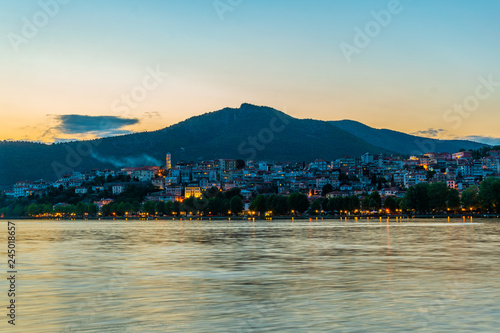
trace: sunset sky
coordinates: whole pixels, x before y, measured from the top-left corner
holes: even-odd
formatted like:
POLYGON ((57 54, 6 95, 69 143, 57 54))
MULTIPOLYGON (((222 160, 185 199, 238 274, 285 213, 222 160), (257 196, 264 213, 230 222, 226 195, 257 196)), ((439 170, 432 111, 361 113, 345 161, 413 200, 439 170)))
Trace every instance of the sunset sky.
POLYGON ((496 0, 469 1, 401 0, 382 1, 324 0, 303 1, 283 0, 106 0, 58 0, 24 1, 0 0, 0 136, 0 140, 36 140, 48 142, 160 129, 195 115, 248 103, 270 106, 296 117, 329 120, 353 119, 375 127, 440 138, 471 137, 486 143, 500 142, 500 19, 500 2, 496 0), (104 131, 97 124, 104 119, 112 126, 104 131))

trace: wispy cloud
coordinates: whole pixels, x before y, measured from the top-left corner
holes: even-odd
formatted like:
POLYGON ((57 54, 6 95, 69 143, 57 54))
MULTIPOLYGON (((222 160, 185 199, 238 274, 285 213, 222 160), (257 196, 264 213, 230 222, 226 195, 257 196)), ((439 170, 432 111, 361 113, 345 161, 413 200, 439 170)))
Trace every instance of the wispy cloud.
POLYGON ((96 153, 92 153, 91 156, 95 159, 103 163, 107 163, 111 164, 116 167, 132 166, 151 165, 161 165, 161 162, 149 155, 145 154, 139 156, 133 157, 130 156, 121 158, 111 157, 104 157, 96 153))
POLYGON ((410 134, 420 136, 430 137, 434 138, 446 131, 444 129, 440 129, 428 128, 430 129, 415 132, 410 134))
POLYGON ((155 111, 151 112, 146 112, 143 114, 143 118, 151 119, 156 118, 161 118, 161 114, 159 112, 155 111))

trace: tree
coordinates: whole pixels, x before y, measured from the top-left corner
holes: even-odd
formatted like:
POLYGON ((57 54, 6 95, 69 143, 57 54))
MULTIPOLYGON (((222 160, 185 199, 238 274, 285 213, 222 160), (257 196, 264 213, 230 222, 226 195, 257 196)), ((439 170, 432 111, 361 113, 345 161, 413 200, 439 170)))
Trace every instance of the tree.
POLYGON ((436 174, 437 172, 433 170, 428 170, 426 176, 428 181, 432 180, 436 174))
POLYGON ((109 208, 110 212, 109 215, 116 216, 117 214, 117 212, 118 204, 115 202, 109 204, 109 208))
POLYGON ((381 208, 382 204, 382 200, 380 195, 379 192, 375 191, 370 194, 369 199, 370 203, 370 207, 375 210, 379 210, 381 208))
POLYGON ((197 211, 196 207, 195 206, 195 197, 191 196, 183 201, 181 207, 182 211, 188 213, 186 214, 196 213, 197 211))
POLYGON ((127 202, 124 205, 124 210, 125 214, 129 214, 132 213, 133 209, 133 205, 131 203, 127 202))
POLYGON ((174 203, 172 201, 168 201, 167 203, 166 201, 165 208, 165 214, 168 215, 172 215, 174 210, 174 203))
POLYGON ((398 206, 396 201, 392 196, 388 196, 385 200, 384 203, 384 208, 389 210, 392 213, 396 212, 398 206))
POLYGON ((305 212, 309 207, 310 203, 308 198, 305 194, 301 193, 292 193, 288 198, 288 204, 289 210, 294 211, 301 213, 305 212))
POLYGON ((216 187, 211 187, 211 188, 203 192, 203 196, 208 199, 221 195, 221 191, 216 187))
POLYGON ((138 213, 141 209, 141 205, 138 201, 134 201, 132 204, 132 208, 131 211, 135 213, 138 213))
POLYGON ((110 216, 112 212, 111 209, 111 204, 105 204, 107 205, 103 205, 101 209, 101 212, 103 216, 110 216))
POLYGON ((237 215, 241 213, 244 209, 244 205, 242 200, 240 196, 235 196, 231 199, 230 204, 230 209, 232 214, 236 214, 237 215))
POLYGON ((448 195, 447 203, 448 209, 455 211, 459 209, 461 205, 460 202, 460 196, 459 191, 455 189, 451 189, 448 194, 448 195))
POLYGON ((355 211, 360 209, 361 202, 360 201, 359 197, 355 195, 352 196, 348 197, 347 196, 346 205, 346 210, 350 211, 351 212, 355 212, 355 211))
POLYGON ((3 207, 5 208, 1 208, 0 211, 0 216, 9 216, 11 215, 11 211, 10 211, 9 207, 3 207))
POLYGON ((275 194, 271 194, 266 197, 266 211, 272 211, 274 210, 274 206, 273 206, 275 199, 278 196, 275 194))
MULTIPOLYGON (((192 197, 185 199, 181 206, 182 210, 188 213, 198 214, 199 213, 205 213, 210 211, 210 199, 208 199, 204 196, 198 198, 192 197)), ((224 195, 220 197, 213 198, 211 199, 216 199, 219 207, 213 210, 220 212, 218 213, 223 213, 227 206, 225 202, 229 200, 224 199, 224 195)))
POLYGON ((428 187, 429 195, 429 208, 434 211, 442 211, 446 210, 447 206, 448 195, 449 189, 446 183, 442 182, 433 183, 428 187))
POLYGON ((316 214, 320 213, 322 208, 322 204, 324 199, 320 198, 318 198, 312 203, 311 208, 311 214, 315 215, 316 214))
POLYGON ((241 170, 241 169, 245 168, 246 164, 242 159, 237 159, 236 162, 236 168, 237 170, 241 170))
POLYGON ((288 214, 289 211, 288 210, 287 198, 285 196, 277 195, 273 201, 273 212, 277 215, 284 215, 288 214))
POLYGON ((64 207, 63 206, 64 213, 68 215, 75 214, 76 212, 76 206, 71 204, 69 205, 68 205, 64 207))
POLYGON ((146 201, 143 205, 142 209, 143 213, 149 214, 150 215, 154 215, 156 211, 156 206, 154 202, 150 201, 146 201))
POLYGON ((263 215, 266 211, 267 207, 266 206, 267 200, 265 196, 263 195, 258 195, 252 202, 250 206, 250 208, 252 211, 256 211, 261 215, 263 215))
POLYGON ((461 201, 462 207, 468 210, 476 210, 479 205, 479 190, 478 186, 474 185, 467 187, 462 193, 461 201))
POLYGON ((367 211, 370 210, 371 206, 370 208, 370 197, 368 196, 366 196, 362 199, 361 204, 362 209, 367 211))
POLYGON ((32 203, 34 204, 29 205, 26 211, 27 214, 32 217, 40 214, 41 212, 40 206, 36 204, 32 203))
POLYGON ((210 198, 208 202, 208 207, 209 213, 210 213, 214 215, 219 215, 226 214, 229 208, 227 204, 227 201, 223 198, 218 196, 216 197, 210 198))
POLYGON ((126 207, 124 202, 119 202, 121 203, 117 203, 116 206, 115 211, 117 215, 121 216, 125 215, 126 211, 126 207))
POLYGON ((174 214, 178 214, 180 212, 181 208, 180 206, 181 206, 179 201, 175 201, 174 203, 173 201, 173 205, 172 209, 173 209, 172 213, 174 214))
POLYGON ((50 204, 44 204, 42 210, 42 214, 52 214, 53 212, 53 206, 50 204))
POLYGON ((333 186, 329 183, 325 185, 324 185, 322 189, 322 194, 320 195, 325 196, 329 193, 333 192, 333 186))
POLYGON ((479 197, 479 201, 483 209, 484 210, 494 212, 500 212, 500 179, 492 177, 489 177, 482 182, 480 186, 479 197))
POLYGON ((335 197, 330 199, 329 198, 328 204, 327 206, 329 211, 333 213, 334 212, 339 212, 343 210, 345 210, 344 203, 344 199, 341 197, 335 197))
POLYGON ((404 204, 405 208, 410 210, 414 210, 420 213, 428 213, 430 205, 429 202, 429 184, 425 183, 420 183, 416 185, 411 187, 410 187, 406 193, 404 200, 404 204))
POLYGON ((162 201, 160 201, 156 203, 156 211, 157 211, 159 215, 165 215, 166 213, 166 203, 162 201))
POLYGON ((90 203, 88 207, 88 211, 90 216, 96 216, 99 210, 98 206, 96 204, 90 203))
POLYGON ((235 196, 241 195, 240 194, 241 190, 238 188, 232 188, 224 193, 224 197, 229 200, 230 200, 235 196))
POLYGON ((85 203, 81 202, 79 202, 76 207, 75 210, 76 215, 81 216, 88 212, 88 207, 85 203))

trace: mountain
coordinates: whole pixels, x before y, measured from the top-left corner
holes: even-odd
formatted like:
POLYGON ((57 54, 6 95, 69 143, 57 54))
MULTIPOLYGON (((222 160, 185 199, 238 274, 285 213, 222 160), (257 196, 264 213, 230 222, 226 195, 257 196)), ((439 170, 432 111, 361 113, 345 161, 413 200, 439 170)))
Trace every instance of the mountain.
MULTIPOLYGON (((83 171, 98 168, 120 168, 126 166, 157 165, 165 164, 165 154, 170 151, 174 163, 179 160, 196 161, 223 158, 264 160, 275 161, 311 161, 318 158, 330 160, 349 155, 357 157, 367 152, 374 154, 392 154, 396 152, 408 152, 412 151, 411 140, 423 139, 401 133, 383 130, 376 130, 361 124, 349 126, 344 122, 330 122, 307 119, 296 119, 272 108, 243 104, 238 108, 228 108, 194 117, 158 131, 132 134, 95 140, 47 145, 38 143, 20 142, 0 142, 0 186, 10 185, 20 180, 55 179, 70 171, 83 171), (402 135, 406 141, 398 139, 397 135, 402 135)), ((457 143, 455 151, 462 147, 469 148, 465 144, 457 143)))
POLYGON ((331 121, 330 123, 339 128, 349 133, 378 147, 384 147, 399 154, 412 155, 420 155, 429 152, 446 152, 450 153, 457 152, 461 149, 471 149, 476 150, 486 145, 464 140, 443 140, 424 138, 386 129, 375 129, 358 122, 350 120, 343 120, 341 121, 331 121))

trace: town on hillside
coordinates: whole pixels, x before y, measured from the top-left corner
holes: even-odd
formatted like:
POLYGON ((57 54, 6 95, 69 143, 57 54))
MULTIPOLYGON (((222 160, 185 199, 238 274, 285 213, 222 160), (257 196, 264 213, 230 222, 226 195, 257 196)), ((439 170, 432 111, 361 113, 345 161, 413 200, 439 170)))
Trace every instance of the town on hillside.
MULTIPOLYGON (((187 200, 202 199, 204 194, 215 191, 211 196, 229 193, 228 200, 237 195, 241 202, 231 206, 228 202, 224 208, 209 208, 208 204, 198 209, 195 203, 192 209, 184 209, 186 214, 196 214, 203 210, 207 214, 223 214, 227 210, 230 214, 232 206, 237 213, 256 214, 255 210, 266 214, 267 208, 256 208, 255 200, 257 196, 270 195, 288 197, 299 192, 307 197, 314 213, 330 211, 342 211, 345 207, 330 207, 327 203, 313 207, 316 200, 328 201, 337 198, 357 197, 360 203, 351 208, 354 213, 360 210, 373 211, 398 210, 402 206, 384 207, 383 203, 390 197, 390 202, 402 200, 413 187, 423 184, 443 183, 460 197, 467 189, 478 188, 488 178, 500 178, 500 150, 487 149, 480 151, 462 151, 455 153, 429 153, 408 158, 372 155, 367 153, 359 157, 345 157, 330 161, 319 159, 309 163, 263 162, 223 159, 195 162, 180 161, 172 165, 172 155, 167 153, 165 166, 126 167, 119 170, 93 170, 68 174, 54 182, 43 181, 18 181, 11 189, 4 191, 3 201, 12 205, 2 208, 1 215, 16 215, 11 200, 27 200, 38 198, 36 202, 45 207, 29 212, 18 207, 17 214, 34 215, 51 214, 55 211, 65 213, 64 207, 70 205, 74 207, 83 202, 94 207, 85 213, 89 214, 120 215, 142 212, 158 215, 158 210, 165 212, 183 211, 179 205, 187 200), (365 199, 376 192, 381 204, 371 204, 365 199), (123 204, 120 210, 117 204, 111 209, 114 202, 123 204)), ((283 212, 304 213, 289 207, 283 212)), ((23 201, 27 205, 34 202, 23 201)), ((409 207, 417 211, 419 207, 409 207)))

